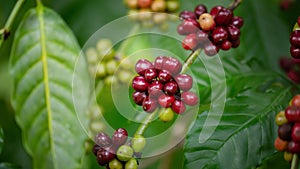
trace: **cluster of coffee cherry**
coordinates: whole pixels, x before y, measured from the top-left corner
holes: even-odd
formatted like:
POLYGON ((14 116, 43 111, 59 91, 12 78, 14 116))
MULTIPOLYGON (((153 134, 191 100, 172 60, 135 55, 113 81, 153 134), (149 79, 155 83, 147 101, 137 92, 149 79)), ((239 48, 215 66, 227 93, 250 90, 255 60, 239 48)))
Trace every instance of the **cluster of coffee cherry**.
POLYGON ((134 158, 141 158, 141 152, 146 145, 146 141, 144 137, 140 135, 136 135, 131 141, 127 142, 128 132, 123 128, 118 128, 113 134, 111 138, 106 134, 102 132, 98 133, 95 137, 95 141, 96 143, 93 147, 93 154, 96 156, 98 164, 101 166, 105 166, 109 169, 138 169, 138 161, 134 158))
POLYGON ((179 16, 182 20, 182 23, 178 26, 177 31, 180 35, 184 35, 185 37, 182 42, 183 48, 187 50, 195 50, 200 48, 204 49, 205 55, 211 56, 216 55, 220 49, 224 50, 228 50, 231 48, 235 48, 239 46, 240 42, 240 29, 243 25, 243 20, 240 16, 235 16, 231 10, 221 6, 216 6, 211 9, 210 13, 208 13, 206 6, 202 4, 200 4, 195 7, 194 11, 184 11, 179 14, 179 16))
POLYGON ((85 52, 89 66, 89 70, 91 77, 95 77, 97 81, 98 80, 103 81, 107 84, 109 85, 113 83, 113 82, 120 83, 126 83, 130 80, 133 75, 133 71, 130 71, 132 67, 130 61, 126 59, 121 60, 121 56, 118 56, 116 52, 113 48, 113 45, 111 40, 107 39, 101 39, 96 43, 96 48, 94 47, 89 47, 85 52), (120 71, 116 72, 119 65, 120 67, 120 71), (114 78, 115 72, 116 76, 114 78))
POLYGON ((296 83, 300 83, 300 59, 289 58, 287 57, 282 57, 284 58, 280 58, 280 63, 279 61, 281 69, 285 72, 289 79, 295 82, 296 83))
POLYGON ((278 136, 276 139, 274 144, 276 149, 279 151, 283 151, 285 160, 290 161, 292 160, 292 156, 296 153, 300 153, 300 95, 295 95, 292 99, 289 106, 283 111, 279 112, 276 116, 276 123, 279 127, 278 128, 278 136))
POLYGON ((146 112, 152 112, 160 107, 165 108, 171 108, 175 113, 180 114, 184 113, 186 110, 186 105, 193 106, 198 104, 198 97, 194 92, 189 91, 193 85, 193 79, 190 75, 186 74, 180 74, 182 69, 182 65, 178 59, 172 57, 160 56, 155 59, 154 63, 151 62, 145 59, 141 59, 135 64, 135 69, 139 76, 134 77, 132 84, 133 89, 135 90, 133 94, 133 100, 137 105, 141 105, 146 112))
POLYGON ((179 8, 179 4, 178 0, 125 0, 125 3, 128 7, 130 9, 128 13, 130 18, 134 20, 135 21, 139 21, 143 26, 150 27, 154 25, 155 24, 159 26, 164 30, 167 25, 166 21, 169 19, 169 15, 165 14, 167 13, 172 13, 176 12, 179 8))
POLYGON ((297 59, 300 59, 300 27, 299 29, 300 25, 300 17, 299 15, 297 22, 296 26, 295 26, 294 30, 290 35, 290 41, 291 45, 290 49, 290 53, 292 56, 293 57, 297 59))

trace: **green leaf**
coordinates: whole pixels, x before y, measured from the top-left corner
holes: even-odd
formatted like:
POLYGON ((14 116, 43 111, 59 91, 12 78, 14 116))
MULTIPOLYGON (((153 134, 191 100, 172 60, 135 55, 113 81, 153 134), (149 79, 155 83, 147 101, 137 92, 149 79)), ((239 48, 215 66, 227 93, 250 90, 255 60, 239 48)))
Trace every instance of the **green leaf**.
POLYGON ((256 169, 287 169, 291 168, 291 167, 290 163, 284 160, 284 157, 282 152, 276 152, 276 153, 270 156, 263 160, 262 165, 261 165, 256 169))
POLYGON ((72 169, 77 168, 81 168, 81 159, 84 153, 84 144, 86 136, 78 120, 85 122, 84 110, 87 104, 89 98, 88 75, 85 61, 81 59, 78 63, 80 49, 74 36, 71 31, 62 19, 53 11, 42 6, 42 4, 38 4, 37 8, 28 11, 15 34, 13 47, 12 47, 10 64, 14 82, 12 97, 12 103, 16 113, 16 119, 22 130, 24 146, 33 159, 33 167, 39 169, 44 168, 55 169, 68 168, 72 169))
MULTIPOLYGON (((209 110, 210 106, 203 105, 200 109, 205 111, 198 116, 194 126, 190 131, 185 148, 185 168, 189 169, 196 168, 237 168, 239 169, 255 167, 267 156, 274 153, 273 143, 276 137, 276 126, 274 120, 276 113, 283 109, 289 103, 287 98, 291 98, 291 85, 276 74, 272 73, 262 72, 263 73, 247 74, 234 76, 226 80, 231 87, 228 92, 233 94, 227 96, 225 107, 223 114, 219 112, 212 112, 209 110), (209 134, 209 129, 216 127, 216 129, 206 142, 201 143, 201 137, 209 134), (221 120, 214 123, 205 123, 208 116, 212 116, 217 120, 221 115, 221 120), (233 84, 239 84, 236 86, 233 84)), ((214 106, 221 106, 219 105, 211 105, 214 106)))
POLYGON ((4 142, 4 135, 3 130, 4 129, 0 128, 0 153, 1 153, 3 148, 4 142))
POLYGON ((21 167, 13 164, 7 163, 0 163, 0 169, 21 169, 21 167))

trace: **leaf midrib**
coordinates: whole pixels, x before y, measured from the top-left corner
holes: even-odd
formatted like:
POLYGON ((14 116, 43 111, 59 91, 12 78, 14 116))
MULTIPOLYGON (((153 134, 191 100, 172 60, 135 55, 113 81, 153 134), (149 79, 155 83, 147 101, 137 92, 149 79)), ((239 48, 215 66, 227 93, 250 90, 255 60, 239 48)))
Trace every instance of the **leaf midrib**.
POLYGON ((54 139, 53 141, 54 135, 52 121, 53 120, 52 113, 50 97, 50 92, 48 72, 47 53, 46 45, 46 41, 44 23, 44 11, 43 6, 39 0, 37 6, 37 11, 39 23, 40 31, 41 54, 41 58, 43 70, 43 78, 45 86, 45 100, 47 109, 48 121, 49 137, 51 154, 53 158, 54 167, 55 169, 57 168, 57 164, 54 162, 57 160, 55 152, 55 148, 54 139))

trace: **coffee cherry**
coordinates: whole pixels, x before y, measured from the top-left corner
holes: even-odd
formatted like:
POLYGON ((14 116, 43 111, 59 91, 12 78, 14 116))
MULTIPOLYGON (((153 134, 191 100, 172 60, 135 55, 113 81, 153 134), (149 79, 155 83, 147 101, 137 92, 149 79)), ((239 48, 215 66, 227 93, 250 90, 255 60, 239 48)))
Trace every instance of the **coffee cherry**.
POLYGON ((212 32, 212 36, 213 42, 217 44, 218 43, 220 43, 226 40, 227 40, 228 34, 226 30, 222 27, 218 27, 212 32))
POLYGON ((95 136, 95 140, 96 144, 100 146, 100 148, 104 148, 108 147, 112 145, 112 141, 107 134, 101 132, 99 133, 95 136))
POLYGON ((201 4, 200 4, 196 6, 194 10, 195 15, 196 13, 196 15, 198 19, 200 15, 201 16, 203 13, 207 13, 207 10, 205 5, 201 4))
POLYGON ((101 148, 97 153, 97 160, 99 165, 102 166, 106 165, 108 163, 116 157, 115 153, 112 148, 105 148, 107 149, 101 148))
POLYGON ((199 46, 203 46, 203 44, 209 40, 208 37, 208 33, 202 30, 199 30, 196 34, 196 39, 198 43, 199 46))
POLYGON ((130 8, 133 9, 137 8, 138 6, 138 0, 125 0, 126 5, 130 8))
POLYGON ((142 105, 143 102, 146 97, 147 96, 145 92, 141 92, 135 91, 132 96, 134 102, 138 105, 142 105))
POLYGON ((240 40, 238 39, 239 40, 235 40, 231 41, 232 45, 232 48, 237 48, 240 44, 240 40))
POLYGON ((285 112, 285 116, 289 122, 300 122, 300 108, 294 106, 290 106, 286 108, 285 112))
POLYGON ((151 98, 148 96, 147 96, 143 102, 142 104, 143 110, 149 113, 153 112, 158 106, 158 105, 156 100, 151 98))
POLYGON ((180 6, 178 1, 172 1, 174 0, 170 1, 167 1, 167 10, 172 13, 173 12, 174 12, 178 10, 180 6))
POLYGON ((168 20, 168 15, 164 13, 155 13, 153 16, 153 22, 156 24, 162 24, 168 20))
POLYGON ((137 76, 133 79, 132 83, 132 87, 137 91, 144 92, 142 91, 147 91, 149 84, 143 76, 137 76))
POLYGON ((296 95, 292 98, 291 102, 291 106, 293 106, 300 107, 300 95, 298 95, 300 94, 296 95))
POLYGON ((290 36, 290 42, 293 46, 297 47, 300 47, 300 30, 296 30, 292 32, 290 36))
POLYGON ((128 136, 128 132, 123 128, 119 128, 116 130, 115 131, 112 136, 112 141, 115 146, 119 146, 125 144, 126 141, 128 136))
POLYGON ((163 64, 164 66, 165 60, 168 58, 165 56, 159 56, 155 59, 154 64, 154 68, 159 69, 157 70, 162 70, 163 68, 163 64))
POLYGON ((122 147, 121 145, 117 151, 117 158, 121 161, 125 162, 131 159, 133 155, 133 150, 130 146, 126 145, 122 145, 122 147))
POLYGON ((221 49, 227 51, 225 50, 229 50, 232 46, 232 43, 228 40, 227 40, 223 42, 222 41, 221 48, 221 49))
POLYGON ((289 152, 285 151, 284 154, 284 158, 287 162, 291 162, 293 157, 293 154, 289 152))
POLYGON ((177 75, 181 70, 182 69, 182 65, 178 59, 172 57, 168 57, 165 61, 164 66, 163 64, 163 69, 164 69, 168 71, 173 75, 177 75))
POLYGON ((300 142, 300 123, 295 123, 292 129, 292 139, 296 142, 300 142))
POLYGON ((166 2, 163 0, 154 0, 151 6, 152 11, 157 12, 164 12, 167 6, 166 2))
POLYGON ((156 98, 160 96, 162 93, 163 95, 163 85, 158 81, 153 81, 148 87, 148 93, 151 99, 152 98, 156 98))
POLYGON ((230 39, 233 40, 238 40, 240 36, 240 32, 239 28, 236 27, 232 25, 228 26, 227 28, 229 36, 230 39))
POLYGON ((98 145, 96 144, 95 143, 92 149, 93 154, 96 156, 98 151, 102 148, 98 145))
POLYGON ((215 21, 212 16, 208 13, 203 13, 199 18, 198 22, 199 22, 201 28, 206 31, 210 31, 211 30, 216 26, 215 21))
POLYGON ((243 26, 244 22, 242 18, 238 16, 234 16, 231 22, 231 25, 233 25, 237 27, 237 28, 241 28, 243 26))
POLYGON ((291 140, 292 124, 288 123, 285 124, 281 126, 279 126, 278 131, 278 137, 283 140, 285 141, 289 141, 291 140))
POLYGON ((218 15, 219 11, 225 7, 220 6, 216 6, 212 8, 210 12, 211 16, 214 18, 218 15))
POLYGON ((172 78, 171 74, 169 74, 171 73, 165 70, 161 70, 158 75, 158 78, 159 82, 164 83, 169 82, 172 78))
POLYGON ((186 11, 182 11, 179 15, 180 19, 184 20, 189 19, 197 19, 196 14, 195 16, 194 12, 185 10, 186 11))
POLYGON ((174 96, 172 94, 171 96, 169 95, 162 94, 158 99, 158 103, 159 103, 161 107, 166 108, 170 107, 175 100, 174 96))
POLYGON ((135 153, 136 152, 142 152, 142 151, 144 148, 146 144, 146 139, 141 135, 135 135, 131 142, 131 145, 135 153))
POLYGON ((216 16, 215 19, 216 24, 219 25, 227 26, 232 20, 233 19, 233 15, 232 11, 226 8, 222 8, 216 16))
POLYGON ((286 150, 288 146, 288 142, 286 141, 281 140, 279 137, 277 137, 274 143, 275 148, 279 151, 285 151, 286 150))
POLYGON ((200 27, 199 23, 195 20, 189 19, 187 19, 183 21, 177 28, 177 32, 181 35, 187 35, 192 33, 196 33, 199 29, 200 27))
POLYGON ((186 108, 183 102, 179 100, 175 100, 172 105, 172 109, 175 113, 180 114, 184 113, 186 109, 186 108))
POLYGON ((125 167, 125 169, 138 169, 138 167, 137 160, 133 158, 130 159, 130 160, 126 162, 125 167))
POLYGON ((172 109, 170 108, 165 108, 167 109, 162 109, 159 114, 159 119, 163 122, 167 122, 172 121, 174 117, 174 113, 172 109))
POLYGON ((300 143, 292 141, 291 140, 288 144, 288 146, 287 150, 292 153, 299 153, 300 151, 300 143))
POLYGON ((288 121, 285 116, 285 112, 283 111, 279 112, 276 116, 275 121, 278 126, 280 126, 287 123, 288 121))
POLYGON ((116 159, 114 159, 110 161, 108 167, 109 165, 109 169, 123 169, 123 165, 120 161, 115 158, 116 159))
POLYGON ((135 66, 135 70, 138 74, 143 76, 146 70, 150 68, 153 68, 154 67, 152 63, 149 61, 145 59, 142 59, 138 60, 138 61, 135 66))
POLYGON ((146 70, 144 75, 145 79, 149 82, 151 82, 155 80, 157 76, 157 72, 155 68, 151 68, 146 70))
POLYGON ((292 56, 293 57, 296 59, 300 59, 300 46, 299 48, 294 46, 291 46, 290 49, 290 53, 292 56))
POLYGON ((190 106, 194 106, 198 104, 199 100, 198 96, 194 93, 192 92, 183 92, 181 95, 182 101, 186 104, 190 106))
POLYGON ((208 43, 204 45, 204 51, 207 56, 212 56, 216 55, 219 51, 219 48, 215 45, 211 43, 208 43))
POLYGON ((197 45, 196 34, 191 34, 187 35, 183 40, 182 43, 182 47, 186 50, 192 50, 196 49, 197 45))
POLYGON ((141 8, 150 8, 151 4, 152 4, 152 0, 138 0, 138 6, 141 8))
POLYGON ((173 81, 171 81, 169 82, 164 85, 164 92, 168 94, 168 95, 172 95, 178 92, 179 89, 177 83, 173 81))
POLYGON ((191 89, 193 84, 193 79, 190 75, 186 74, 180 74, 175 77, 175 81, 176 81, 180 90, 187 91, 191 89))

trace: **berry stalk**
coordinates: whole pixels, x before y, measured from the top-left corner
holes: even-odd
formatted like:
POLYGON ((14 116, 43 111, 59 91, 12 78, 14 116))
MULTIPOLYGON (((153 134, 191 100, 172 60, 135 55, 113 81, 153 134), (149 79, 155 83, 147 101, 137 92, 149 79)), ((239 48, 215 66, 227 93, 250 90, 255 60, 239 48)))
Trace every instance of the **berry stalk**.
POLYGON ((229 5, 228 9, 230 9, 232 11, 235 9, 241 4, 242 0, 235 0, 229 5))
POLYGON ((297 154, 294 154, 293 157, 291 167, 291 169, 298 169, 299 163, 299 158, 297 154))
POLYGON ((3 29, 1 29, 1 34, 0 32, 1 37, 0 42, 0 48, 1 48, 3 41, 7 39, 10 33, 10 30, 13 23, 19 11, 20 11, 21 7, 25 0, 18 0, 15 5, 6 23, 5 24, 3 29))
POLYGON ((187 70, 189 66, 193 64, 197 57, 200 53, 201 52, 201 48, 200 48, 195 51, 193 51, 185 61, 183 65, 181 73, 185 73, 187 70))
POLYGON ((145 119, 144 119, 142 123, 137 130, 135 134, 136 135, 143 135, 146 130, 148 126, 157 114, 158 113, 160 109, 158 109, 152 113, 148 114, 145 119))

